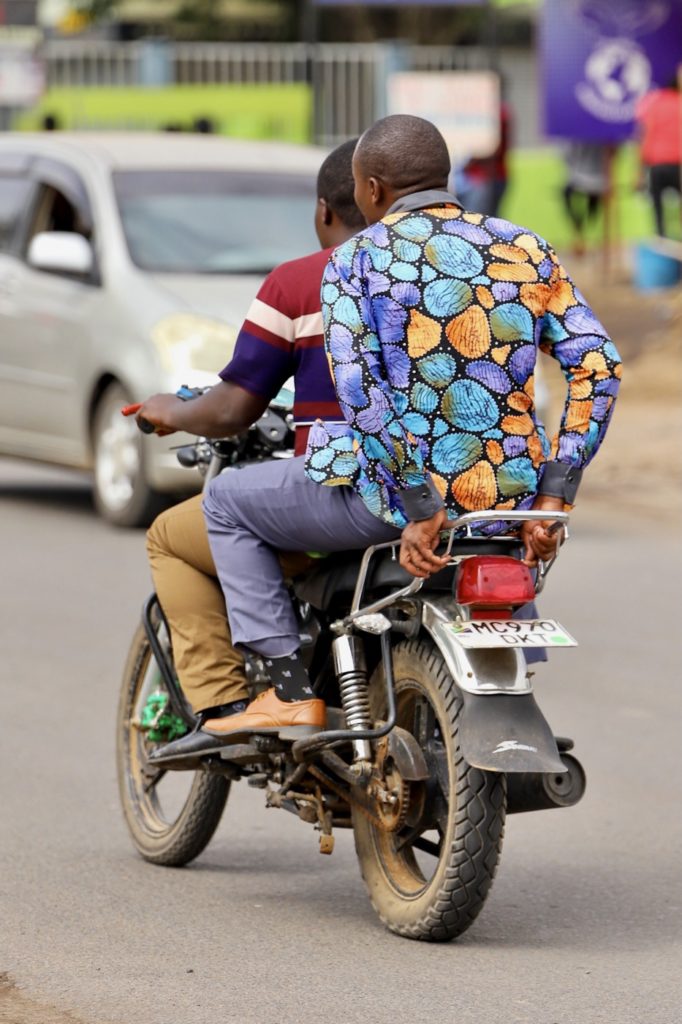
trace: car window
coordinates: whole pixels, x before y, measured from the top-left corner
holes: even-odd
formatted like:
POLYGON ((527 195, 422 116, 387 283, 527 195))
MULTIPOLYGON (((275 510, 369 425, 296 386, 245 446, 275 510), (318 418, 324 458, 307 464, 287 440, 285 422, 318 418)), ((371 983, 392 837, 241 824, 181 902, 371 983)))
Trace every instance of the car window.
POLYGON ((33 190, 33 183, 25 177, 0 174, 0 252, 7 252, 11 247, 19 223, 25 211, 33 190))
POLYGON ((114 174, 115 193, 131 258, 141 268, 150 271, 202 274, 221 273, 266 273, 284 261, 307 254, 319 247, 313 228, 315 180, 303 175, 198 170, 194 171, 121 171, 114 174))
POLYGON ((90 230, 79 209, 59 190, 48 185, 43 185, 39 193, 25 245, 26 250, 34 236, 40 233, 53 231, 78 233, 89 239, 90 230))
POLYGON ((67 164, 48 156, 36 155, 31 163, 30 174, 37 189, 37 198, 33 204, 23 236, 20 241, 20 248, 25 258, 33 237, 44 232, 76 232, 92 242, 93 230, 92 210, 87 190, 79 172, 67 164))
MULTIPOLYGON (((59 232, 80 234, 90 242, 94 239, 88 210, 83 209, 69 199, 60 189, 47 185, 42 185, 33 203, 27 230, 22 236, 19 243, 19 251, 26 261, 30 246, 34 237, 42 233, 59 232)), ((98 285, 102 284, 99 269, 95 267, 84 283, 98 285)), ((69 271, 50 270, 51 274, 70 276, 69 271)))

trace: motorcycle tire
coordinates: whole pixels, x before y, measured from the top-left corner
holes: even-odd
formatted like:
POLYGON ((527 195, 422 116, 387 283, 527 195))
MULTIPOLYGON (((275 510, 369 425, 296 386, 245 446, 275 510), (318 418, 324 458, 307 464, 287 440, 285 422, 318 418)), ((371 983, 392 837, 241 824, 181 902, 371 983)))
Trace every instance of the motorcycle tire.
POLYGON ((187 864, 204 850, 219 824, 230 791, 230 781, 222 776, 208 774, 203 771, 167 773, 184 778, 176 781, 186 784, 187 792, 178 810, 167 815, 159 798, 158 785, 150 783, 143 773, 148 743, 144 733, 134 725, 133 718, 139 695, 152 656, 148 639, 141 624, 134 635, 124 671, 117 718, 117 769, 119 792, 123 812, 134 846, 144 859, 158 865, 177 867, 187 864))
MULTIPOLYGON (((506 777, 470 766, 464 761, 457 738, 462 705, 462 698, 438 650, 428 641, 411 639, 395 646, 393 656, 398 725, 414 734, 425 755, 431 778, 425 783, 410 783, 405 824, 397 831, 385 832, 356 805, 352 808, 356 853, 373 908, 390 931, 407 938, 435 942, 449 941, 463 933, 480 913, 492 884, 501 850, 506 812, 506 777)), ((377 720, 386 716, 384 671, 379 667, 370 681, 371 708, 377 720)))

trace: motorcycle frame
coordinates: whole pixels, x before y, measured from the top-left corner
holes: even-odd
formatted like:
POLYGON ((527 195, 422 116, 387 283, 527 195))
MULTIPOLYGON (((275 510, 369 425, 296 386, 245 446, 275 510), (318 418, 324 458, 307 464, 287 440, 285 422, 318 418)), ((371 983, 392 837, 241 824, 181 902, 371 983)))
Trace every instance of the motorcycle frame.
POLYGON ((155 591, 144 602, 142 612, 142 622, 152 654, 155 659, 167 690, 172 711, 191 729, 196 725, 197 719, 190 710, 184 697, 172 666, 159 639, 158 628, 154 621, 154 614, 157 613, 169 636, 170 634, 166 618, 155 591))
MULTIPOLYGON (((553 735, 534 699, 531 679, 522 652, 509 649, 465 649, 449 626, 451 622, 468 618, 468 611, 457 604, 452 596, 420 595, 424 581, 417 577, 404 587, 361 608, 371 561, 378 551, 398 548, 394 541, 368 548, 363 557, 350 612, 345 618, 332 625, 333 630, 340 633, 363 627, 368 616, 382 618, 382 610, 403 602, 414 606, 413 618, 431 637, 444 659, 454 683, 461 693, 464 706, 461 730, 463 747, 468 764, 496 772, 565 772, 553 735), (489 739, 494 736, 508 736, 512 747, 498 751, 489 739), (519 743, 516 736, 522 737, 526 742, 519 743)), ((548 574, 558 555, 569 517, 565 512, 548 513, 540 510, 514 510, 502 515, 498 511, 466 513, 450 523, 446 554, 450 555, 458 531, 465 530, 468 537, 472 537, 472 527, 483 523, 540 521, 551 518, 564 529, 558 529, 555 553, 549 561, 539 563, 535 593, 541 592, 548 574)), ((449 564, 457 564, 468 556, 451 556, 449 564)))
MULTIPOLYGON (((367 549, 363 556, 349 614, 335 626, 338 631, 349 630, 366 616, 375 614, 406 599, 414 598, 420 610, 419 621, 435 642, 443 657, 453 678, 460 689, 476 694, 513 693, 523 694, 532 692, 531 680, 525 668, 525 660, 521 652, 509 650, 491 649, 468 650, 459 643, 454 633, 446 628, 451 622, 465 617, 466 613, 451 597, 424 595, 416 596, 421 590, 425 581, 416 577, 406 586, 368 605, 361 607, 371 562, 377 553, 392 548, 395 558, 398 545, 391 541, 367 549)), ((513 510, 501 515, 498 511, 466 513, 450 523, 445 555, 450 555, 458 531, 465 529, 467 538, 472 538, 472 527, 481 523, 498 522, 524 522, 546 520, 549 513, 539 510, 513 510)), ((548 574, 558 555, 562 538, 559 530, 555 554, 549 562, 539 562, 536 594, 541 592, 548 574)), ((565 529, 570 516, 565 512, 551 513, 551 518, 565 529)), ((458 564, 465 556, 450 557, 449 565, 458 564)))

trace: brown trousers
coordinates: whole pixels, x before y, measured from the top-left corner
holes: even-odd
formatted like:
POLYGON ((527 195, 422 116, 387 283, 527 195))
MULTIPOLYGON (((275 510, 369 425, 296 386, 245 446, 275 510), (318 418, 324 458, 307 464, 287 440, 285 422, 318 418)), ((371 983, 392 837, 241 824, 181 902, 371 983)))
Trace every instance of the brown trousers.
MULTIPOLYGON (((223 593, 218 581, 208 539, 202 507, 202 495, 197 495, 161 513, 147 532, 147 549, 155 589, 169 625, 175 667, 182 688, 195 713, 204 709, 248 697, 243 657, 233 646, 223 593)), ((312 561, 302 553, 280 557, 285 574, 297 574, 309 567, 312 561)))

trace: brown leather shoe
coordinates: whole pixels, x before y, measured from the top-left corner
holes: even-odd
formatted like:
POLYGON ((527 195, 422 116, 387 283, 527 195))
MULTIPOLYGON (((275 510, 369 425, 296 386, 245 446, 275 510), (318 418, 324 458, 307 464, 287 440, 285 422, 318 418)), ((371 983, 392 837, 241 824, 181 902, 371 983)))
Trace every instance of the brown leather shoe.
POLYGON ((233 739, 237 734, 250 733, 278 733, 282 739, 297 738, 323 729, 326 724, 326 705, 321 699, 312 699, 293 702, 280 701, 275 690, 271 688, 259 694, 242 713, 216 719, 209 719, 203 724, 202 731, 216 737, 233 739))

